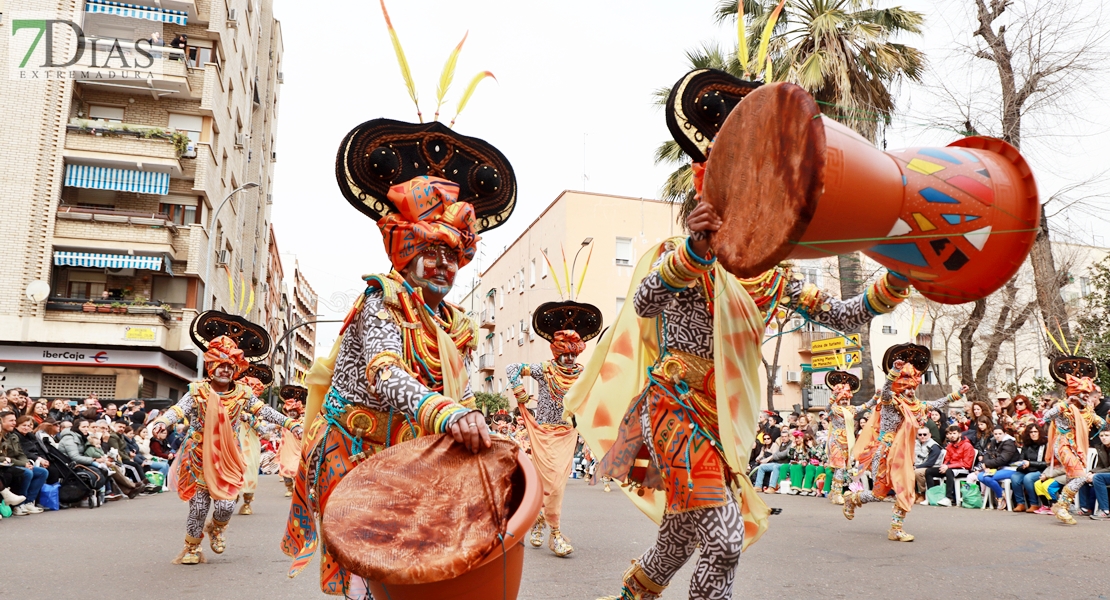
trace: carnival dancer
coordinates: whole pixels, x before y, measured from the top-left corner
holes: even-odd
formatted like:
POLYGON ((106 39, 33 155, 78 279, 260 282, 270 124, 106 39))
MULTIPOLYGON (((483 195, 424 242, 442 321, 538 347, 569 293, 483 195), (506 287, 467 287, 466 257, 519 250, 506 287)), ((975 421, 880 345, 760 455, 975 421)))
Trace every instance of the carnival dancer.
MULTIPOLYGON (((240 415, 243 422, 238 429, 238 436, 244 460, 244 483, 240 490, 243 503, 238 512, 241 516, 254 514, 251 506, 258 481, 261 458, 261 437, 267 429, 256 416, 248 412, 244 412, 240 415)), ((244 376, 240 380, 249 387, 256 398, 261 398, 264 390, 264 383, 256 377, 244 376)))
MULTIPOLYGON (((303 443, 303 458, 297 474, 283 551, 293 558, 290 577, 304 569, 320 544, 317 521, 324 516, 331 491, 360 461, 393 444, 425 435, 447 433, 474 453, 490 447, 490 435, 483 414, 475 409, 464 361, 471 359, 477 346, 475 326, 462 309, 445 301, 459 270, 474 258, 479 233, 504 223, 516 205, 516 180, 508 160, 494 147, 479 139, 460 135, 437 121, 415 124, 377 118, 354 128, 341 143, 337 160, 337 178, 342 193, 352 206, 377 221, 393 271, 364 277, 367 286, 346 319, 330 356, 315 361, 305 381, 309 391, 304 420, 308 434, 303 443)), ((326 594, 361 594, 362 579, 354 580, 325 545, 321 558, 320 587, 326 594)))
POLYGON ((832 371, 825 376, 825 385, 831 389, 833 394, 829 414, 829 431, 827 441, 827 452, 830 467, 834 469, 830 500, 832 504, 840 505, 844 504, 843 492, 847 470, 850 465, 849 453, 854 443, 854 422, 856 411, 851 405, 851 400, 854 394, 859 391, 860 381, 858 377, 846 371, 832 371))
MULTIPOLYGON (((1106 426, 1106 421, 1094 413, 1094 408, 1101 398, 1101 392, 1095 381, 1098 375, 1096 362, 1088 358, 1069 353, 1054 359, 1049 366, 1052 378, 1066 387, 1066 401, 1057 401, 1047 408, 1042 416, 1042 424, 1049 423, 1047 447, 1053 452, 1053 461, 1058 463, 1067 476, 1067 482, 1060 491, 1057 501, 1052 507, 1053 514, 1063 523, 1069 525, 1077 524, 1069 511, 1080 488, 1087 482, 1087 456, 1089 440, 1093 430, 1098 431, 1106 426)), ((1058 342, 1053 338, 1053 343, 1063 352, 1058 342)), ((1078 345, 1073 352, 1078 352, 1078 345)))
MULTIPOLYGON (((285 497, 291 497, 293 493, 293 485, 300 463, 302 448, 300 439, 283 432, 279 451, 280 473, 286 488, 285 497)), ((307 398, 307 388, 297 385, 286 385, 281 388, 280 394, 284 401, 284 413, 290 418, 303 425, 304 407, 304 402, 307 398)))
POLYGON ((585 343, 599 334, 602 327, 601 311, 594 306, 571 301, 543 303, 533 314, 533 330, 550 343, 553 360, 532 364, 516 363, 508 365, 506 372, 531 441, 532 459, 540 474, 544 490, 544 507, 532 528, 529 541, 534 548, 542 545, 545 525, 552 529, 547 545, 557 557, 567 557, 575 549, 561 532, 561 507, 567 481, 571 471, 578 435, 572 424, 564 418, 563 396, 583 371, 576 359, 586 348, 585 343), (537 383, 537 401, 534 418, 525 406, 530 398, 521 380, 522 376, 531 376, 537 383))
POLYGON ((889 348, 884 355, 883 366, 888 378, 878 399, 874 398, 863 405, 860 410, 875 409, 852 449, 852 457, 862 466, 870 471, 873 483, 871 491, 852 492, 845 497, 843 513, 848 520, 854 519, 855 510, 863 504, 873 502, 882 502, 892 491, 896 496, 888 537, 890 541, 912 542, 915 537, 903 531, 903 523, 915 500, 914 445, 916 431, 922 426, 929 410, 943 411, 949 403, 963 399, 968 387, 963 385, 959 391, 939 400, 923 402, 916 398, 916 390, 931 360, 931 351, 926 347, 914 344, 901 344, 889 348))
POLYGON ((189 425, 172 473, 179 498, 189 503, 184 550, 173 561, 178 564, 197 564, 205 561, 200 546, 206 532, 210 537, 210 548, 218 555, 225 550, 225 531, 235 506, 235 500, 244 482, 244 460, 238 436, 243 411, 300 435, 300 427, 258 399, 247 385, 236 380, 248 367, 247 357, 264 356, 270 345, 264 330, 241 318, 214 311, 208 311, 197 316, 191 327, 192 338, 204 351, 204 362, 207 378, 190 385, 187 393, 154 422, 153 430, 156 435, 173 427, 176 423, 187 420, 189 425), (213 519, 205 524, 206 516, 214 503, 213 519))

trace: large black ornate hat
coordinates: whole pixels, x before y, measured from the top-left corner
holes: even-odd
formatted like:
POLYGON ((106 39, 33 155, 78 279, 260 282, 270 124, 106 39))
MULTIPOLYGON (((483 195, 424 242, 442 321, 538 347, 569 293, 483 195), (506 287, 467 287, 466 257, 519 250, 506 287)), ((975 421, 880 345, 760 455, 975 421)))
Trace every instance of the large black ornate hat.
POLYGON ((284 400, 300 400, 302 403, 307 401, 308 390, 304 386, 289 384, 281 387, 279 396, 284 400))
POLYGON ((533 313, 533 328, 541 337, 549 342, 553 342, 557 331, 572 330, 576 332, 584 343, 597 336, 601 331, 603 324, 603 318, 600 309, 593 305, 571 301, 542 303, 533 313))
POLYGON ((250 362, 259 361, 268 355, 271 345, 270 336, 264 328, 241 317, 214 310, 210 310, 199 314, 193 321, 190 327, 190 335, 192 340, 202 351, 206 351, 208 342, 220 336, 226 336, 232 339, 244 354, 244 358, 250 362))
POLYGON ((387 198, 389 188, 419 176, 434 176, 449 180, 459 185, 458 201, 474 205, 477 232, 493 229, 504 223, 515 207, 517 188, 514 171, 505 156, 493 146, 481 139, 460 135, 439 122, 416 124, 380 118, 367 121, 350 131, 340 145, 336 163, 336 176, 342 193, 350 204, 376 221, 385 215, 397 211, 387 198))
POLYGON ((674 85, 666 102, 666 122, 674 140, 696 162, 706 162, 710 145, 733 108, 749 93, 759 87, 761 83, 741 80, 723 71, 710 69, 699 69, 688 73, 674 85))
POLYGON ((1062 385, 1067 385, 1066 376, 1070 374, 1074 377, 1086 377, 1092 380, 1097 380, 1098 376, 1098 370, 1096 362, 1090 358, 1074 355, 1067 355, 1054 358, 1050 364, 1050 375, 1054 381, 1062 385))
POLYGON ((882 363, 884 371, 888 372, 892 369, 895 362, 900 360, 913 365, 918 371, 923 372, 927 370, 931 362, 931 350, 924 346, 911 343, 904 343, 895 345, 887 349, 883 358, 882 363))
POLYGON ((847 384, 853 393, 858 392, 860 388, 861 384, 859 377, 847 371, 834 370, 826 374, 825 379, 825 384, 831 391, 836 385, 843 384, 847 384))
POLYGON ((249 363, 249 365, 241 377, 253 377, 259 380, 265 386, 269 386, 274 381, 274 374, 273 369, 269 366, 260 362, 249 363))

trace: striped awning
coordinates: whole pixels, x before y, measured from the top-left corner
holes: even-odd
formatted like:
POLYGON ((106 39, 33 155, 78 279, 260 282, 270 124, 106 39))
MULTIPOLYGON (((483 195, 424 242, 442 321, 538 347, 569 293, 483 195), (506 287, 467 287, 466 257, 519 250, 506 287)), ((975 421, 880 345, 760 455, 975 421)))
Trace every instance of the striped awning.
POLYGON ((107 0, 86 0, 85 11, 89 13, 97 13, 110 14, 122 17, 135 18, 179 25, 183 26, 187 24, 187 12, 147 6, 140 6, 107 0))
POLYGON ((170 177, 169 173, 163 173, 72 164, 67 164, 66 169, 65 186, 84 188, 112 190, 139 193, 164 195, 168 194, 170 177))
POLYGON ((61 251, 54 251, 54 266, 62 266, 121 269, 125 268, 158 271, 162 270, 163 257, 159 256, 148 256, 92 253, 61 251))

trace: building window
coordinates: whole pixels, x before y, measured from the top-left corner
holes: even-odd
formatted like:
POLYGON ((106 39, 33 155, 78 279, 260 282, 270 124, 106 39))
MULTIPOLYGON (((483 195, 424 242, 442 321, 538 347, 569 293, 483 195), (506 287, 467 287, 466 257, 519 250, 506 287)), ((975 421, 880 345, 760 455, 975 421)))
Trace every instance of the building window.
POLYGON ((616 244, 615 261, 617 265, 632 265, 632 240, 629 238, 616 238, 616 244))
POLYGON ((122 123, 124 116, 124 108, 120 107, 116 107, 99 105, 89 105, 89 118, 93 120, 102 120, 117 123, 122 123))
POLYGON ((498 333, 498 355, 504 354, 503 353, 504 336, 503 333, 498 333))
POLYGON ((188 279, 183 277, 152 276, 152 286, 151 299, 157 302, 180 308, 186 306, 188 283, 188 279))
POLYGON ((199 116, 174 113, 169 113, 169 127, 186 134, 192 142, 199 142, 202 129, 203 129, 203 118, 199 116))
MULTIPOLYGON (((535 340, 535 333, 534 328, 530 326, 528 330, 528 339, 530 342, 535 340)), ((528 323, 532 323, 533 317, 533 313, 529 311, 528 316, 528 323)))
POLYGON ((1006 368, 1005 371, 1005 377, 1007 381, 1011 381, 1014 379, 1015 373, 1015 369, 1013 368, 1006 368))
POLYGON ((1080 287, 1080 297, 1087 297, 1090 293, 1090 281, 1088 277, 1079 277, 1080 287))
POLYGON ((196 198, 167 196, 161 203, 159 208, 159 212, 167 217, 167 220, 171 221, 178 225, 186 225, 199 224, 200 222, 197 206, 198 202, 196 198))
POLYGON ((500 287, 499 300, 499 309, 503 309, 505 302, 505 286, 500 287))
POLYGON ((66 297, 76 299, 100 299, 107 286, 107 274, 102 271, 80 271, 70 269, 67 274, 66 297))
POLYGON ((542 252, 545 258, 541 266, 541 279, 544 279, 548 277, 548 268, 547 249, 543 249, 542 252))
POLYGON ((530 284, 530 287, 534 287, 536 283, 536 260, 537 259, 533 258, 530 263, 530 276, 529 280, 530 284))
POLYGON ((773 385, 773 395, 783 395, 781 375, 782 366, 775 366, 774 372, 773 385))
POLYGON ((616 310, 615 317, 619 315, 623 308, 625 301, 625 297, 617 297, 615 306, 616 310))
POLYGON ((520 293, 523 294, 525 290, 525 272, 524 268, 521 268, 518 275, 519 275, 520 289, 520 293))

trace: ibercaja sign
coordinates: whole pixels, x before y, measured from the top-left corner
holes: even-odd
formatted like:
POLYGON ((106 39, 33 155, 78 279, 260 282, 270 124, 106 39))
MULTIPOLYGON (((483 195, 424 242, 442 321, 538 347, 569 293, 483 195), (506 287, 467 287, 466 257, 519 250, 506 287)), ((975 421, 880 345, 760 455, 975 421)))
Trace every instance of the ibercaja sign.
MULTIPOLYGON (((163 36, 163 23, 142 18, 87 12, 80 12, 70 18, 54 13, 15 13, 4 24, 10 66, 9 79, 29 82, 70 79, 75 80, 102 80, 107 83, 115 81, 152 81, 163 74, 166 60, 184 60, 184 51, 169 47, 169 42, 163 36)), ((154 14, 136 10, 131 14, 154 14)))

